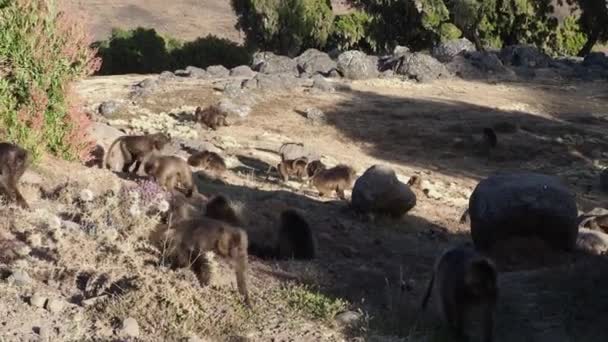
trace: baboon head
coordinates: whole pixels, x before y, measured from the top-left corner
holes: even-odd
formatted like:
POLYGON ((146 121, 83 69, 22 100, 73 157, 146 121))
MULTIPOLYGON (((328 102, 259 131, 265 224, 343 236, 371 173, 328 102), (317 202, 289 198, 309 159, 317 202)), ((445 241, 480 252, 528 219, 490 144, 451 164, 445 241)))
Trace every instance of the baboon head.
POLYGON ((153 141, 154 147, 158 150, 162 150, 166 144, 170 143, 170 138, 167 134, 163 133, 155 133, 150 135, 151 140, 153 141))
POLYGON ((308 164, 306 168, 308 177, 312 177, 318 173, 320 171, 325 169, 326 168, 324 164, 319 160, 314 160, 308 164))

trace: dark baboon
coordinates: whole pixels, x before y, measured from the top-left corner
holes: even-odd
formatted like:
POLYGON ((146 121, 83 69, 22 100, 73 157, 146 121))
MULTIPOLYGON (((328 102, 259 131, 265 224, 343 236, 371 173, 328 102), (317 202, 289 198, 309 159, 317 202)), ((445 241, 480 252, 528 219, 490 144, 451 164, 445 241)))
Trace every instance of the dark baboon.
POLYGON ((11 143, 2 142, 0 145, 0 195, 4 195, 9 201, 16 201, 18 205, 25 209, 30 209, 28 204, 20 192, 18 186, 19 181, 29 164, 29 155, 27 151, 19 146, 11 143))
POLYGON ((195 113, 195 118, 197 122, 201 123, 214 130, 216 130, 221 126, 229 126, 226 117, 228 116, 220 110, 218 106, 213 105, 208 107, 203 110, 201 107, 197 107, 195 113))
POLYGON ((218 174, 223 174, 226 170, 226 165, 224 159, 218 154, 214 152, 208 151, 203 151, 201 152, 197 152, 191 155, 188 159, 188 164, 194 167, 200 167, 218 174))
POLYGON ((494 130, 494 129, 485 127, 483 130, 483 138, 486 146, 491 148, 495 148, 497 145, 497 136, 494 130))
POLYGON ((246 275, 248 267, 248 239, 247 234, 243 229, 232 226, 224 222, 204 217, 182 221, 177 223, 175 229, 167 230, 168 251, 178 267, 191 267, 196 274, 202 286, 209 284, 210 274, 208 267, 208 263, 205 253, 211 251, 222 257, 231 259, 235 269, 237 285, 239 292, 243 297, 246 304, 250 305, 248 293, 246 275))
POLYGON ((249 246, 249 254, 257 256, 261 258, 280 259, 284 260, 289 259, 305 260, 314 259, 316 255, 316 239, 308 223, 303 216, 294 210, 289 209, 282 212, 280 218, 280 225, 277 234, 275 244, 270 246, 264 246, 252 243, 249 246))
POLYGON ((302 157, 294 160, 284 160, 277 165, 277 170, 283 180, 283 181, 287 182, 289 180, 289 176, 293 176, 297 177, 300 181, 304 179, 307 175, 306 171, 306 167, 308 163, 306 158, 302 157))
POLYGON ((178 181, 186 191, 186 195, 190 197, 196 189, 192 177, 192 173, 190 168, 186 161, 179 157, 175 156, 154 156, 144 164, 144 170, 146 174, 153 177, 160 186, 169 192, 177 188, 178 181))
POLYGON ((464 322, 467 313, 474 307, 479 306, 483 308, 483 342, 493 342, 494 319, 497 300, 498 296, 497 273, 494 263, 488 258, 481 255, 474 250, 470 243, 461 246, 453 247, 444 252, 437 260, 422 303, 422 309, 425 309, 432 292, 442 319, 460 339, 465 339, 464 322))
POLYGON ((356 175, 355 170, 349 166, 341 164, 329 169, 318 170, 312 179, 312 183, 319 192, 319 196, 330 195, 335 190, 340 199, 344 200, 345 198, 344 190, 352 188, 356 175))
POLYGON ((314 160, 310 162, 309 162, 306 167, 306 173, 309 178, 311 178, 318 172, 326 169, 326 166, 319 160, 314 160))
POLYGON ((123 136, 116 139, 110 146, 106 152, 103 163, 104 167, 108 168, 108 159, 115 145, 118 144, 124 162, 122 171, 127 173, 135 162, 135 168, 133 172, 137 173, 142 163, 149 157, 151 153, 161 151, 166 144, 170 142, 170 138, 166 135, 162 133, 154 133, 156 134, 138 135, 139 136, 131 135, 123 136))
POLYGON ((421 184, 422 181, 420 177, 416 175, 412 175, 414 176, 411 176, 407 183, 410 187, 415 188, 420 188, 421 184))
POLYGON ((223 221, 235 226, 242 226, 242 221, 239 217, 234 209, 230 204, 227 198, 221 195, 214 196, 207 204, 206 207, 205 216, 216 220, 223 221))

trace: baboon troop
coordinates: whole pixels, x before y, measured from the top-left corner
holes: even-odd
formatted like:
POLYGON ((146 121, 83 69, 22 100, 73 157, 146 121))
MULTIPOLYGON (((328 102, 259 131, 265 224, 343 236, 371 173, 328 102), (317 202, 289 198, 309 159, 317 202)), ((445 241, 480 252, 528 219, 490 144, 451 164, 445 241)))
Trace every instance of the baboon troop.
POLYGON ((9 201, 14 201, 20 206, 25 209, 29 209, 29 205, 22 195, 19 190, 18 183, 28 166, 28 152, 19 146, 10 143, 2 142, 0 145, 0 195, 3 195, 9 201))
POLYGON ((195 120, 200 123, 205 125, 213 130, 217 130, 220 126, 229 126, 227 119, 227 115, 220 110, 218 106, 213 105, 203 109, 201 107, 197 107, 195 111, 195 120))
POLYGON ((466 340, 464 325, 470 311, 476 307, 482 308, 482 333, 484 342, 493 342, 493 336, 495 311, 498 297, 497 272, 495 265, 490 259, 481 255, 469 244, 448 248, 437 260, 422 302, 422 309, 425 309, 431 296, 435 302, 442 320, 447 324, 457 338, 461 340, 466 340))
POLYGON ((128 135, 117 138, 110 146, 105 154, 103 164, 104 168, 109 168, 108 159, 117 143, 123 160, 124 161, 123 165, 122 172, 129 172, 132 165, 135 164, 135 169, 131 172, 137 173, 141 166, 152 153, 159 152, 170 142, 170 138, 166 135, 162 133, 154 133, 156 134, 138 135, 128 135))

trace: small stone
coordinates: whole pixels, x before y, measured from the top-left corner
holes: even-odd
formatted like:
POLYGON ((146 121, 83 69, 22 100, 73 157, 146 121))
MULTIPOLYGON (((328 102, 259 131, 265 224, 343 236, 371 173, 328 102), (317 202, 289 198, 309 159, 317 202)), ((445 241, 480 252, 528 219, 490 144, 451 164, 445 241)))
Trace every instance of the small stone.
POLYGON ((121 336, 132 337, 138 337, 140 333, 138 323, 134 318, 130 317, 124 320, 122 324, 122 329, 121 327, 120 334, 121 336))
POLYGON ((109 241, 114 241, 118 238, 119 234, 117 230, 113 228, 108 228, 110 229, 105 230, 103 236, 109 241))
POLYGON ((355 324, 359 321, 361 317, 360 313, 359 313, 352 311, 347 311, 342 313, 341 313, 336 316, 335 319, 339 324, 347 326, 351 326, 355 324))
POLYGON ((49 341, 51 337, 52 331, 50 328, 42 326, 43 327, 39 327, 38 334, 39 335, 41 340, 44 341, 49 341))
POLYGON ((188 337, 187 342, 205 342, 204 340, 199 337, 195 335, 191 335, 193 336, 188 337))
POLYGON ((170 71, 164 71, 159 75, 159 79, 162 81, 170 80, 175 78, 175 75, 170 71))
POLYGON ((57 313, 62 311, 63 310, 65 306, 65 302, 63 300, 59 299, 53 299, 55 298, 47 300, 46 309, 51 312, 53 313, 57 313))
POLYGON ((41 235, 37 233, 32 233, 27 239, 29 245, 35 248, 43 246, 42 245, 42 237, 41 235))
POLYGON ((310 120, 312 122, 316 124, 321 124, 326 122, 326 117, 324 113, 320 110, 316 108, 307 108, 305 111, 306 118, 310 120))
POLYGON ((99 106, 98 111, 101 115, 106 116, 110 115, 114 113, 120 108, 120 104, 118 102, 110 100, 111 101, 106 101, 101 103, 99 106))
POLYGON ((40 294, 41 293, 36 292, 29 298, 30 305, 35 306, 33 307, 43 308, 47 300, 48 299, 40 294))
POLYGON ((24 257, 29 255, 31 251, 31 249, 29 246, 25 245, 20 245, 19 247, 15 248, 15 253, 21 257, 24 257))
POLYGON ((23 270, 19 269, 14 271, 13 272, 8 278, 8 282, 14 284, 18 286, 24 286, 30 284, 32 280, 28 273, 23 270))

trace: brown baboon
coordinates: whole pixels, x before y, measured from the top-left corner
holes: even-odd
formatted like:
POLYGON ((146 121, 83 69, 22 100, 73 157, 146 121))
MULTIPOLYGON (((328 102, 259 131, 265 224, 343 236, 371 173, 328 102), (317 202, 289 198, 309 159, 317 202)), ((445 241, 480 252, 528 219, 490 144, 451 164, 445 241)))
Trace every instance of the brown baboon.
POLYGON ((228 116, 220 110, 218 106, 214 105, 208 107, 203 110, 201 107, 197 107, 195 113, 195 118, 197 122, 201 123, 214 130, 216 130, 221 126, 229 126, 226 117, 228 116))
POLYGON ((166 144, 170 142, 170 138, 166 135, 162 133, 154 133, 156 134, 138 135, 132 135, 122 136, 116 139, 110 146, 106 152, 103 163, 104 167, 108 168, 108 159, 115 145, 118 144, 124 162, 122 170, 124 172, 128 172, 132 165, 135 163, 135 168, 133 172, 137 173, 141 165, 149 157, 151 153, 161 151, 166 144))
POLYGON ((495 311, 498 296, 497 271, 493 262, 488 258, 481 255, 473 249, 471 244, 464 245, 450 248, 441 255, 437 260, 422 303, 422 310, 426 307, 432 292, 442 319, 460 339, 466 339, 464 328, 465 315, 474 307, 479 306, 483 307, 483 342, 489 342, 493 340, 494 321, 495 311))
POLYGON ((483 136, 485 144, 487 147, 494 148, 497 146, 497 136, 495 132, 492 128, 487 128, 487 127, 483 129, 483 136))
POLYGON ((413 188, 420 188, 422 182, 421 177, 417 176, 418 175, 414 175, 412 176, 411 176, 407 183, 408 185, 409 186, 413 188))
POLYGON ((312 179, 312 184, 316 187, 319 192, 319 196, 322 197, 327 194, 328 195, 335 191, 340 199, 344 200, 345 198, 344 190, 352 188, 356 175, 355 171, 352 167, 341 164, 332 168, 319 170, 315 174, 312 179))
POLYGON ((214 152, 208 151, 203 151, 192 154, 188 159, 188 164, 194 167, 200 167, 206 170, 212 171, 217 174, 223 174, 226 170, 226 165, 224 159, 218 154, 214 152))
POLYGON ((9 201, 16 201, 18 205, 25 209, 30 209, 28 204, 20 192, 18 186, 19 181, 29 164, 29 155, 27 151, 19 146, 11 143, 2 142, 0 145, 0 195, 4 195, 9 201))
POLYGON ((309 178, 311 178, 318 172, 326 169, 326 166, 319 160, 316 160, 309 162, 306 167, 306 173, 309 178))
POLYGON ((293 160, 284 160, 277 165, 277 170, 283 180, 283 181, 287 182, 289 180, 289 176, 296 176, 301 182, 306 176, 306 167, 308 163, 307 159, 304 157, 293 160))
POLYGON ((175 229, 167 230, 168 251, 178 267, 185 267, 190 266, 197 275, 202 286, 209 284, 210 277, 205 252, 212 251, 222 257, 228 258, 234 263, 237 285, 239 292, 244 298, 245 304, 250 305, 248 293, 246 276, 248 265, 248 239, 247 234, 243 229, 234 227, 227 223, 209 218, 202 217, 195 219, 182 221, 176 224, 175 229))
POLYGON ((196 189, 192 177, 192 173, 190 168, 186 161, 179 157, 175 156, 153 156, 144 164, 144 170, 146 174, 153 177, 160 186, 169 191, 176 189, 178 181, 186 191, 186 196, 190 197, 196 189))
POLYGON ((227 198, 221 195, 216 195, 207 203, 206 207, 205 216, 216 220, 223 221, 235 226, 242 226, 243 222, 234 209, 230 204, 227 198))

